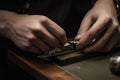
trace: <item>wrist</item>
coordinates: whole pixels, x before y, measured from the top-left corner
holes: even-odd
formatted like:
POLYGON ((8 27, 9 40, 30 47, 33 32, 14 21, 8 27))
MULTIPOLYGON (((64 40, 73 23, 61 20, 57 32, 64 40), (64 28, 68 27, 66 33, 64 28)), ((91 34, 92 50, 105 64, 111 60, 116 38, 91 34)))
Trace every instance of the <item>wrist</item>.
POLYGON ((8 38, 9 33, 11 26, 13 20, 11 20, 15 18, 14 17, 16 14, 12 12, 6 11, 4 11, 0 10, 0 36, 3 37, 7 37, 8 38))
MULTIPOLYGON (((120 15, 120 0, 92 0, 91 4, 94 5, 97 3, 95 2, 100 3, 98 2, 102 3, 101 2, 105 3, 107 2, 106 1, 111 4, 115 4, 114 5, 117 11, 118 15, 120 15)), ((107 5, 108 4, 106 4, 106 5, 107 5)))
POLYGON ((107 2, 108 3, 113 3, 113 0, 91 0, 92 7, 93 6, 97 3, 102 3, 100 2, 105 3, 107 2))

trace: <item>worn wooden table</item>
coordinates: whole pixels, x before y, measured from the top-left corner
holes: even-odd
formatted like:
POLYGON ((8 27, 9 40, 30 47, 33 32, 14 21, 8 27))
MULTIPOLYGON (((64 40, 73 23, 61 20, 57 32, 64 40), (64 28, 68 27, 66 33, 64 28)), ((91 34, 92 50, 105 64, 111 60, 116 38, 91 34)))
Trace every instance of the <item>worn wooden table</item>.
POLYGON ((8 60, 9 60, 20 67, 21 68, 27 72, 31 75, 37 80, 77 80, 79 79, 75 78, 76 77, 66 72, 59 67, 55 64, 50 62, 45 62, 47 61, 43 62, 45 61, 38 59, 31 59, 25 56, 15 53, 11 51, 9 51, 8 54, 8 60))
POLYGON ((116 55, 120 56, 120 48, 118 48, 116 52, 116 50, 109 54, 108 52, 107 56, 105 53, 105 55, 96 57, 89 59, 81 61, 71 64, 63 66, 60 66, 51 62, 42 60, 41 59, 33 58, 29 58, 25 56, 15 53, 11 51, 8 52, 8 59, 12 62, 17 65, 25 71, 31 75, 37 80, 119 80, 120 78, 120 76, 117 76, 111 73, 109 67, 109 58, 112 56, 116 56, 116 55))

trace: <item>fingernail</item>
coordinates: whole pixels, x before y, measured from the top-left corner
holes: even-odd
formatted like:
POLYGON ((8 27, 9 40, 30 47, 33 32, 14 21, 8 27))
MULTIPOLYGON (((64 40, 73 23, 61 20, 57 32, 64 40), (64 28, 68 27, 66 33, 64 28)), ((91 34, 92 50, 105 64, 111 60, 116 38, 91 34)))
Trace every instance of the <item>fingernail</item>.
POLYGON ((75 40, 80 40, 82 36, 81 35, 77 35, 75 38, 75 40))
POLYGON ((67 38, 63 39, 65 40, 61 40, 63 41, 59 43, 61 47, 62 46, 66 44, 64 43, 67 43, 67 38))

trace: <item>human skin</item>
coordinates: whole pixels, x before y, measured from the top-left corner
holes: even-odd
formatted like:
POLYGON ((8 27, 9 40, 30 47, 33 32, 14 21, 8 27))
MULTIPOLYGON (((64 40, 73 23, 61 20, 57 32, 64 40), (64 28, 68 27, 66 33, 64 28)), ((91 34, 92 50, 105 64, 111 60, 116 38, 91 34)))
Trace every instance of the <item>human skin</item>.
MULTIPOLYGON (((33 52, 35 53, 42 52, 46 53, 55 48, 61 46, 65 44, 67 40, 65 32, 61 27, 54 22, 48 18, 42 15, 31 15, 17 14, 12 12, 4 11, 0 11, 0 36, 2 36, 8 38, 14 42, 20 49, 27 51, 33 52)), ((88 11, 81 24, 80 25, 77 36, 74 38, 79 41, 79 42, 76 47, 77 49, 81 49, 85 52, 106 52, 111 50, 120 40, 119 35, 120 37, 120 32, 119 23, 117 19, 117 15, 116 11, 115 6, 112 0, 97 0, 92 9, 88 11), (95 39, 96 39, 94 42, 92 41, 95 39)))
POLYGON ((80 25, 80 28, 79 28, 77 36, 74 38, 79 41, 76 47, 77 49, 81 49, 84 52, 90 53, 93 52, 109 52, 120 40, 120 27, 117 17, 116 9, 114 4, 113 0, 97 0, 92 9, 88 11, 88 12, 84 18, 80 25))
POLYGON ((1 9, 0 14, 0 36, 6 37, 7 38, 13 41, 17 47, 18 47, 22 50, 31 52, 36 53, 41 53, 39 52, 47 53, 53 49, 57 47, 62 46, 66 43, 67 40, 65 31, 58 25, 54 22, 45 16, 41 15, 29 15, 17 14, 12 12, 6 11, 2 11, 1 9))

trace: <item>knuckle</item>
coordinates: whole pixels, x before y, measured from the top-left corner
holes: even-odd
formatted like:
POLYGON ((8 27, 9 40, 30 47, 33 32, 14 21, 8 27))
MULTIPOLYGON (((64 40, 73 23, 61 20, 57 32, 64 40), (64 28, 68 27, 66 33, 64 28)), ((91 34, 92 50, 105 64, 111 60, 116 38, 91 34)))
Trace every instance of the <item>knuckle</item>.
POLYGON ((116 22, 112 24, 114 25, 113 26, 116 28, 120 27, 118 26, 120 25, 116 22))
POLYGON ((37 24, 33 25, 32 26, 30 29, 31 32, 42 31, 43 29, 42 24, 41 26, 38 22, 37 24))
POLYGON ((38 20, 42 23, 45 23, 48 19, 49 18, 43 15, 32 15, 33 18, 38 20))
POLYGON ((104 18, 105 22, 111 22, 112 20, 113 19, 109 16, 107 16, 104 18))
POLYGON ((28 35, 26 36, 27 40, 27 43, 25 44, 29 45, 35 42, 37 39, 34 35, 28 35))
POLYGON ((112 26, 113 32, 118 32, 119 30, 119 24, 118 23, 114 23, 112 26))
POLYGON ((34 36, 33 38, 29 38, 29 42, 32 43, 33 43, 37 40, 36 39, 34 36))
POLYGON ((27 51, 31 48, 31 44, 29 42, 28 44, 24 44, 22 47, 23 50, 27 51))
POLYGON ((37 32, 41 30, 38 28, 34 28, 30 30, 33 32, 37 32))
POLYGON ((112 18, 109 16, 107 16, 103 18, 103 22, 106 24, 107 23, 111 23, 112 22, 112 18))
POLYGON ((36 27, 31 31, 36 32, 44 32, 44 28, 41 26, 37 26, 39 27, 36 27))
POLYGON ((40 18, 40 22, 43 23, 44 23, 49 19, 45 16, 41 15, 40 18))
POLYGON ((28 35, 27 36, 28 41, 31 41, 32 39, 32 41, 36 39, 34 35, 32 34, 28 35))

